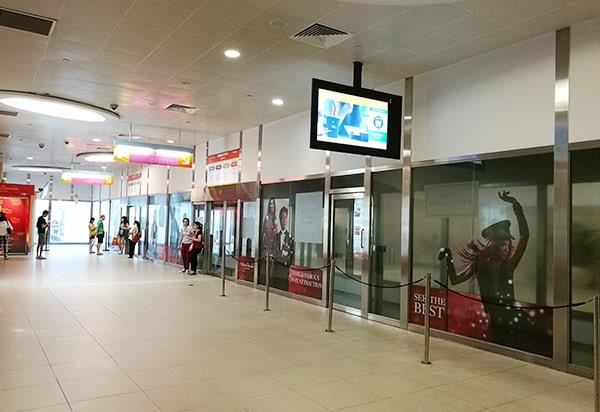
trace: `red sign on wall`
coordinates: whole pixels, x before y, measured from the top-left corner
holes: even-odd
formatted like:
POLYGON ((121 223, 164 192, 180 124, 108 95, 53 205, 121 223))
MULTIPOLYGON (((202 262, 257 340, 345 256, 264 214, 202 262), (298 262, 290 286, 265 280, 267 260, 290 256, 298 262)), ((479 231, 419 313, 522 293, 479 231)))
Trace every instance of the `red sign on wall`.
MULTIPOLYGON (((30 215, 30 197, 4 197, 4 195, 0 195, 0 211, 4 212, 13 229, 12 233, 10 235, 10 248, 9 252, 18 253, 27 253, 28 244, 30 215)), ((30 186, 28 185, 15 185, 18 186, 30 186)))
POLYGON ((288 291, 292 293, 317 299, 322 299, 323 269, 307 269, 302 266, 292 265, 289 267, 288 284, 288 291))
POLYGON ((35 194, 35 185, 19 184, 0 183, 0 196, 29 196, 35 194))
POLYGON ((238 280, 249 282, 253 282, 254 278, 254 269, 255 267, 254 262, 254 258, 245 256, 240 256, 237 261, 238 269, 238 280))

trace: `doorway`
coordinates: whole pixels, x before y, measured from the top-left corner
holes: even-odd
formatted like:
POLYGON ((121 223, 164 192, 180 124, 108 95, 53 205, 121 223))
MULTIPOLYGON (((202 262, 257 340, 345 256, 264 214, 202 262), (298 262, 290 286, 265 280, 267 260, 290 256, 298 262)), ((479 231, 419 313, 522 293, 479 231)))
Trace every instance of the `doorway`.
POLYGON ((235 260, 229 255, 235 253, 236 220, 237 220, 237 203, 230 203, 226 202, 213 202, 209 204, 208 235, 208 242, 204 242, 208 247, 207 253, 208 261, 208 273, 221 275, 223 264, 226 276, 234 276, 235 272, 235 260))

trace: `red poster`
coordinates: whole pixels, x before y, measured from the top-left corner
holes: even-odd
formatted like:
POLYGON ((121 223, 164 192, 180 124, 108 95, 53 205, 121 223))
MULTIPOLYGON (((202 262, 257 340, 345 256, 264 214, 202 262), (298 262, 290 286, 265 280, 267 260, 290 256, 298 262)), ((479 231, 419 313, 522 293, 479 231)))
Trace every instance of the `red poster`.
POLYGON ((288 292, 317 299, 322 299, 322 290, 323 270, 321 269, 308 270, 302 266, 292 265, 289 267, 288 286, 288 292))
POLYGON ((249 282, 254 282, 254 258, 244 256, 240 256, 237 261, 238 269, 238 280, 249 282))
POLYGON ((30 196, 35 194, 35 185, 18 184, 0 183, 0 196, 4 196, 9 197, 13 196, 18 197, 30 196))
MULTIPOLYGON (((431 289, 430 304, 430 317, 431 327, 440 330, 446 330, 447 314, 447 310, 448 304, 445 291, 440 289, 431 289)), ((411 286, 410 303, 410 323, 424 325, 425 303, 425 288, 421 286, 411 286)))
MULTIPOLYGON (((9 238, 9 252, 14 253, 26 253, 28 249, 29 226, 30 220, 30 197, 0 197, 0 210, 6 214, 8 220, 12 226, 13 230, 9 238)), ((10 185, 13 186, 30 186, 28 185, 10 185)))

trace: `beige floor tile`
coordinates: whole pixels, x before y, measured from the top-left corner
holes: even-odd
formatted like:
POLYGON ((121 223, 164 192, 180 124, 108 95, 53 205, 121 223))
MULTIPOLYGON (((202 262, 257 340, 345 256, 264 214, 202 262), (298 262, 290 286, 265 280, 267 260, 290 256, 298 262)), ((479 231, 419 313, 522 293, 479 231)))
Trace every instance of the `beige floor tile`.
POLYGON ((293 390, 283 390, 278 392, 246 399, 240 402, 249 412, 277 412, 281 411, 292 412, 303 412, 307 411, 316 412, 324 412, 329 410, 293 390))
POLYGON ((33 409, 30 409, 25 412, 71 412, 71 409, 68 404, 64 403, 66 404, 52 406, 33 409))
POLYGON ((0 357, 0 371, 6 370, 10 370, 41 367, 47 366, 48 362, 46 357, 42 351, 37 352, 27 353, 18 353, 7 355, 0 357))
POLYGON ((257 371, 252 366, 240 360, 231 357, 228 359, 221 359, 213 361, 194 362, 187 364, 192 371, 200 377, 212 380, 215 379, 220 379, 242 375, 249 374, 257 371))
POLYGON ((76 348, 70 348, 67 344, 66 346, 50 348, 45 350, 46 355, 50 364, 70 363, 84 361, 110 361, 111 357, 98 345, 94 346, 87 346, 76 348))
POLYGON ((349 382, 382 396, 391 397, 423 390, 429 387, 406 376, 384 371, 362 376, 347 379, 349 382))
POLYGON ((0 390, 25 386, 38 385, 57 382, 51 367, 50 366, 44 366, 25 369, 5 370, 0 372, 0 390))
POLYGON ((117 364, 113 361, 101 360, 93 360, 91 361, 85 361, 70 363, 65 363, 53 365, 54 372, 57 378, 60 382, 65 381, 78 379, 95 376, 99 376, 116 373, 121 371, 117 364))
POLYGON ((31 386, 9 389, 0 391, 0 410, 6 412, 31 409, 64 404, 66 400, 62 393, 58 383, 52 383, 41 385, 31 386))
POLYGON ((192 371, 187 365, 176 365, 159 368, 145 370, 131 373, 130 376, 144 391, 195 382, 203 380, 199 376, 192 371))
POLYGON ((134 372, 148 369, 171 366, 181 363, 164 353, 150 354, 132 355, 113 358, 122 369, 128 372, 134 372))
POLYGON ((525 395, 518 393, 495 381, 487 378, 474 378, 455 382, 435 387, 440 391, 474 404, 489 408, 497 406, 523 398, 525 395))
POLYGON ((132 393, 94 399, 71 403, 71 405, 73 412, 154 412, 158 412, 159 410, 150 400, 146 395, 141 392, 132 393))
POLYGON ((236 376, 218 380, 212 380, 211 384, 230 399, 240 400, 257 396, 282 392, 290 389, 281 383, 267 376, 263 372, 236 376))
POLYGON ((139 387, 124 373, 114 374, 84 378, 62 382, 61 386, 65 395, 69 402, 75 402, 84 400, 121 394, 139 391, 139 387))
POLYGON ((333 410, 347 408, 385 398, 385 397, 374 393, 346 381, 338 381, 334 382, 307 387, 299 388, 296 390, 301 394, 323 406, 328 409, 333 410))
POLYGON ((313 385, 324 384, 339 380, 338 378, 312 365, 306 365, 299 367, 294 367, 278 369, 267 372, 271 377, 289 387, 295 389, 313 385))
POLYGON ((161 411, 180 411, 212 405, 217 405, 222 402, 232 401, 224 395, 206 381, 194 383, 174 386, 164 388, 151 390, 146 392, 149 397, 154 403, 158 405, 161 411))

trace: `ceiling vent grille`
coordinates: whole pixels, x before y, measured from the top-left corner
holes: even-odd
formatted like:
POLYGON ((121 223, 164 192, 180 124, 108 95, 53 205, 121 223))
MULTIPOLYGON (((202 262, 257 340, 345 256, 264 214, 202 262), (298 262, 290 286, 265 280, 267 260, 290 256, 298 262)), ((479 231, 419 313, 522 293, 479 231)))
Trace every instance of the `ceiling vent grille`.
POLYGON ((187 106, 173 103, 164 108, 167 110, 173 111, 179 113, 192 114, 198 111, 198 108, 191 106, 187 106))
POLYGON ((48 18, 12 10, 0 8, 0 26, 15 29, 46 36, 49 36, 53 29, 56 22, 56 20, 48 18))
POLYGON ((4 116, 15 117, 18 115, 18 112, 2 110, 0 110, 0 115, 4 116))
POLYGON ((10 134, 0 133, 0 140, 6 140, 10 138, 10 134))
POLYGON ((352 37, 353 34, 334 28, 323 25, 318 23, 314 23, 290 37, 292 39, 317 47, 324 49, 327 49, 344 41, 352 37))

